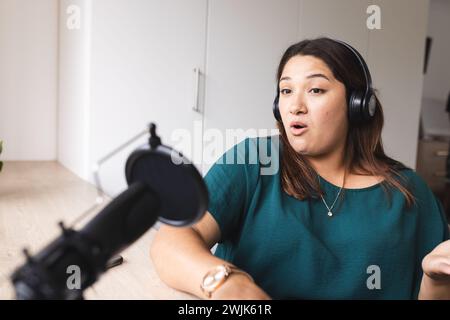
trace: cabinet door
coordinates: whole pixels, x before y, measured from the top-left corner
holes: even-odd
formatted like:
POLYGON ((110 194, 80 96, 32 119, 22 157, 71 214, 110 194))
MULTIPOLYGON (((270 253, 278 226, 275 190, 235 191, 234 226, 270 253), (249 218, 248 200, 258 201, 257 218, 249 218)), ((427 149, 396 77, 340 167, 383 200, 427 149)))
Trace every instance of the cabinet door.
POLYGON ((206 173, 214 161, 227 149, 243 138, 247 131, 251 135, 256 134, 261 136, 270 134, 270 130, 276 128, 272 112, 272 105, 276 92, 276 71, 280 59, 286 48, 296 41, 298 29, 298 17, 299 11, 298 0, 269 0, 265 1, 253 0, 215 0, 209 2, 208 19, 207 63, 204 128, 205 134, 203 165, 203 173, 206 173), (242 136, 235 130, 241 130, 242 136), (229 138, 226 138, 227 129, 229 138), (267 129, 266 133, 261 129, 267 129))
POLYGON ((366 21, 368 16, 366 12, 370 2, 366 0, 341 0, 337 1, 323 0, 300 0, 300 15, 299 34, 301 39, 314 38, 324 36, 342 40, 348 42, 354 47, 367 59, 369 31, 366 25, 366 21))
MULTIPOLYGON (((199 68, 204 74, 207 4, 207 0, 94 0, 92 4, 91 90, 90 135, 91 139, 90 152, 91 163, 95 163, 103 156, 145 128, 150 121, 158 124, 158 131, 164 144, 176 146, 188 157, 198 164, 201 160, 201 132, 202 115, 193 109, 196 80, 193 68, 199 68), (184 135, 184 143, 180 143, 180 133, 184 135), (196 138, 200 140, 197 144, 191 140, 196 138)), ((104 164, 99 171, 105 190, 114 195, 125 187, 124 166, 127 156, 137 146, 146 142, 147 138, 143 138, 104 164)))

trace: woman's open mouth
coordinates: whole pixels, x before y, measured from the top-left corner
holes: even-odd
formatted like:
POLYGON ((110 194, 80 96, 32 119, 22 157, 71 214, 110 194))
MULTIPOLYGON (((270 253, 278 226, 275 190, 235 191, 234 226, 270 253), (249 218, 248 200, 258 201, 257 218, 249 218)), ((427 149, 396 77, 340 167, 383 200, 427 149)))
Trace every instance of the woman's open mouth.
POLYGON ((292 122, 290 126, 290 128, 292 135, 297 136, 301 135, 302 134, 307 130, 307 126, 305 124, 298 122, 292 122))

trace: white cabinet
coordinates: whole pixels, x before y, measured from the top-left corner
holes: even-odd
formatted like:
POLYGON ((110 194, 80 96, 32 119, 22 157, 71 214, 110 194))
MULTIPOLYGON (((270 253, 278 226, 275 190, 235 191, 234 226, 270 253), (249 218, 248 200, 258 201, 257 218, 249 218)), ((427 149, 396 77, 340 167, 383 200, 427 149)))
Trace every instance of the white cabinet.
MULTIPOLYGON (((81 129, 87 138, 87 150, 84 154, 89 168, 103 156, 144 128, 148 121, 156 122, 163 141, 181 151, 205 173, 207 168, 202 167, 203 131, 213 129, 225 134, 226 129, 275 129, 271 108, 276 88, 276 68, 283 52, 297 38, 299 9, 297 0, 268 1, 206 0, 178 1, 138 0, 96 0, 86 7, 90 14, 89 35, 89 100, 84 119, 89 123, 81 129), (196 93, 200 112, 193 111, 196 93), (194 68, 201 70, 197 79, 194 68)), ((147 142, 144 138, 104 164, 99 173, 107 193, 116 194, 126 186, 123 171, 125 161, 129 153, 138 145, 147 142)), ((226 145, 217 150, 216 156, 223 152, 226 145)), ((229 147, 235 142, 227 141, 229 147)))
POLYGON ((90 55, 90 0, 59 0, 59 46, 58 59, 59 71, 58 114, 58 161, 84 179, 88 179, 91 167, 89 158, 90 140, 89 132, 90 124, 90 71, 89 67, 90 55), (75 18, 79 18, 78 24, 72 24, 75 18), (78 25, 79 29, 73 28, 73 26, 78 25))
POLYGON ((321 0, 300 0, 300 14, 299 39, 313 38, 325 36, 342 40, 348 42, 360 52, 365 57, 367 57, 368 41, 368 37, 369 31, 366 27, 366 22, 367 16, 366 11, 369 4, 369 0, 341 0, 337 1, 321 0))
POLYGON ((268 1, 250 0, 243 1, 237 0, 214 0, 209 3, 205 108, 204 127, 206 139, 214 137, 214 130, 218 130, 222 134, 214 140, 223 139, 213 148, 210 141, 205 141, 203 174, 212 165, 211 160, 216 157, 239 140, 225 139, 227 128, 231 137, 237 132, 233 129, 264 134, 263 129, 275 129, 275 120, 272 114, 272 105, 276 92, 276 73, 279 61, 285 49, 297 39, 299 16, 298 0, 272 0, 268 1))
MULTIPOLYGON (((183 0, 161 1, 135 0, 94 0, 92 6, 91 113, 91 161, 95 161, 144 128, 150 120, 158 124, 158 131, 164 143, 173 144, 170 138, 175 130, 185 129, 191 131, 195 123, 201 121, 202 115, 192 110, 195 90, 194 68, 204 69, 204 54, 206 30, 207 0, 183 0)), ((102 169, 101 175, 106 186, 115 193, 125 186, 123 166, 130 151, 127 150, 107 163, 102 169)), ((191 147, 181 151, 192 159, 191 147)), ((140 143, 147 142, 144 137, 140 143)))
MULTIPOLYGON (((85 106, 79 110, 60 94, 60 113, 65 119, 60 125, 60 161, 77 173, 78 167, 71 165, 69 159, 82 158, 88 169, 104 155, 143 129, 150 120, 156 122, 163 142, 183 152, 205 174, 216 158, 246 135, 267 135, 276 127, 271 108, 276 92, 276 70, 282 55, 289 45, 306 38, 329 36, 347 41, 357 48, 367 60, 386 111, 385 145, 392 157, 414 167, 416 154, 415 135, 418 125, 421 79, 419 72, 422 62, 426 15, 427 2, 401 0, 394 3, 390 1, 346 0, 337 1, 317 0, 171 0, 59 0, 63 3, 85 3, 90 16, 85 44, 87 55, 84 64, 88 80, 79 82, 87 85, 85 106), (370 31, 366 26, 367 8, 373 2, 381 7, 382 29, 370 31), (71 135, 66 135, 73 114, 65 109, 76 112, 78 121, 84 123, 71 135), (70 137, 84 136, 77 146, 84 146, 80 154, 64 152, 72 147, 70 137), (400 134, 394 124, 402 123, 401 115, 411 110, 406 118, 410 126, 400 134), (195 99, 201 112, 193 111, 195 99), (200 70, 197 78, 193 68, 200 70)), ((143 138, 101 167, 101 177, 108 192, 114 194, 125 188, 124 164, 129 152, 147 140, 143 138)), ((71 68, 60 61, 60 79, 68 79, 65 74, 71 68)), ((71 49, 68 44, 60 39, 60 43, 71 49)), ((60 35, 68 37, 66 29, 60 35)), ((63 50, 62 57, 71 50, 63 50)), ((59 86, 70 91, 70 86, 59 86)), ((59 27, 64 28, 64 20, 59 27)))
MULTIPOLYGON (((145 128, 150 121, 157 123, 158 131, 165 144, 174 145, 177 141, 171 141, 172 134, 185 130, 193 132, 194 126, 200 124, 201 131, 202 114, 193 111, 196 82, 194 67, 204 71, 206 31, 207 0, 174 0, 170 1, 142 0, 95 0, 81 13, 90 15, 90 22, 85 25, 89 27, 90 56, 88 60, 89 68, 89 104, 84 118, 87 123, 83 133, 88 135, 86 158, 89 168, 103 156, 145 128)), ((137 142, 101 166, 100 175, 105 189, 111 194, 115 194, 125 188, 124 167, 126 158, 135 147, 146 142, 146 137, 137 142)), ((195 161, 201 163, 201 149, 196 151, 188 145, 182 152, 195 161), (194 151, 198 154, 196 161, 194 151)), ((201 142, 194 145, 198 148, 202 146, 201 142)), ((63 111, 66 105, 61 105, 63 111)))

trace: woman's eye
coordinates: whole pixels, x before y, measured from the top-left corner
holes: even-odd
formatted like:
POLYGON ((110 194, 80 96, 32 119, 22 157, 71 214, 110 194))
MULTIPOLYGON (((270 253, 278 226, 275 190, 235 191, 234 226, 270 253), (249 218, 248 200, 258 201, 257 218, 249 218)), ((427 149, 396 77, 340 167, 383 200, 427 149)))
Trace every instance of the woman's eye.
POLYGON ((288 94, 292 92, 291 91, 290 89, 284 89, 280 90, 280 93, 284 94, 288 94))
POLYGON ((325 91, 325 90, 317 88, 313 88, 309 91, 315 94, 324 93, 325 91))

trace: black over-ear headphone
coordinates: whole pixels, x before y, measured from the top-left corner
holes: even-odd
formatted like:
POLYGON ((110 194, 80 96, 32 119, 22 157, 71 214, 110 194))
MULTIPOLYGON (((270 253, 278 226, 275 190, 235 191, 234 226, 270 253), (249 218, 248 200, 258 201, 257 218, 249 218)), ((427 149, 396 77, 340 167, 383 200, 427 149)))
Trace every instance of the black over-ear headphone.
MULTIPOLYGON (((348 118, 351 123, 362 123, 371 120, 375 114, 376 106, 376 99, 373 93, 371 76, 368 68, 363 58, 358 51, 348 44, 339 40, 332 40, 344 46, 356 56, 362 68, 365 78, 366 87, 364 91, 360 90, 355 90, 350 93, 348 103, 348 118)), ((276 120, 281 122, 281 116, 279 110, 279 85, 277 85, 277 94, 273 104, 273 113, 276 120)))

